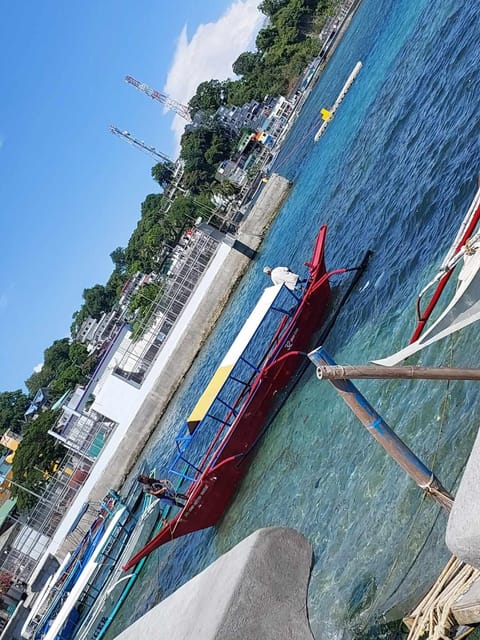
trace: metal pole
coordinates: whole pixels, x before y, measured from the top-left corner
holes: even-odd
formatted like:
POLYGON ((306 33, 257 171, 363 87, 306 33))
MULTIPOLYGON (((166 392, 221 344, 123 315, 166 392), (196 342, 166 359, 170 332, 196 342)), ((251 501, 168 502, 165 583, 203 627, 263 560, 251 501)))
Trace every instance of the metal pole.
POLYGON ((390 367, 385 367, 378 365, 336 365, 332 366, 326 365, 317 367, 317 373, 319 378, 328 380, 347 379, 419 379, 442 380, 480 380, 480 369, 467 369, 439 367, 440 368, 416 366, 390 367))
POLYGON ((42 502, 43 498, 40 494, 35 493, 35 492, 8 478, 5 480, 12 485, 13 485, 32 495, 42 502))
MULTIPOLYGON (((385 450, 412 478, 420 488, 430 495, 442 508, 449 512, 453 503, 453 499, 436 477, 393 431, 355 386, 348 380, 331 380, 331 382, 343 399, 370 433, 385 450)), ((309 354, 310 360, 318 367, 326 365, 334 367, 336 363, 322 346, 309 354)))

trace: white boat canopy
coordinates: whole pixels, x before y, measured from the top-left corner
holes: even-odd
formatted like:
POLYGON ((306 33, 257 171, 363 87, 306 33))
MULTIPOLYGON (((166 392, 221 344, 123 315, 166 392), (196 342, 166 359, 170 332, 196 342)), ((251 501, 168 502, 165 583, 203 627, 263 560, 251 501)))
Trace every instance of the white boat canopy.
POLYGON ((268 287, 265 290, 228 351, 198 401, 187 420, 187 424, 191 432, 205 416, 210 408, 212 404, 231 372, 233 368, 247 347, 256 331, 271 308, 274 304, 283 286, 281 284, 268 287))
POLYGON ((450 303, 433 325, 421 335, 419 339, 389 357, 373 361, 373 363, 385 366, 394 366, 406 358, 420 351, 426 347, 464 328, 480 319, 480 234, 477 234, 455 257, 449 265, 453 267, 453 263, 463 258, 464 263, 458 277, 458 287, 450 303))

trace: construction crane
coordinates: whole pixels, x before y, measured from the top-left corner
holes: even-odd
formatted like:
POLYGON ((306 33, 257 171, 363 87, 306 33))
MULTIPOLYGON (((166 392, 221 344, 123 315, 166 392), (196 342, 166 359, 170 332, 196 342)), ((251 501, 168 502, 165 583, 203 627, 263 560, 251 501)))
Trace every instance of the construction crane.
POLYGON ((131 76, 127 75, 124 80, 153 99, 156 100, 162 104, 169 110, 171 110, 189 122, 191 121, 191 118, 188 106, 185 105, 171 98, 167 95, 150 88, 150 87, 134 78, 131 76))
POLYGON ((152 146, 147 145, 142 141, 140 141, 135 138, 127 131, 122 131, 114 126, 110 126, 110 130, 111 132, 130 144, 135 148, 147 153, 153 157, 159 162, 173 164, 173 161, 167 155, 162 153, 158 151, 152 146))

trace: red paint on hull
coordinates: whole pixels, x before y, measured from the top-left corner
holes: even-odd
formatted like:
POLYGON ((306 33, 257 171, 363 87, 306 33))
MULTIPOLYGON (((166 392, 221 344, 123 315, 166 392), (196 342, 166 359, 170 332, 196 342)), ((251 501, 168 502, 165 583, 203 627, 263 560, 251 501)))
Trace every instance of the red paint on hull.
MULTIPOLYGON (((440 278, 436 287, 425 309, 422 312, 421 305, 421 298, 418 298, 416 305, 418 322, 410 340, 410 344, 418 340, 439 300, 454 270, 452 267, 440 278)), ((458 254, 469 240, 480 220, 480 206, 478 206, 475 211, 469 223, 455 249, 453 255, 458 254)))
POLYGON ((304 295, 295 313, 282 329, 278 342, 281 346, 273 350, 253 383, 247 398, 234 422, 219 444, 213 460, 190 488, 186 505, 178 514, 164 525, 158 534, 122 568, 127 571, 155 549, 173 539, 215 525, 222 516, 231 501, 251 459, 249 452, 261 433, 273 404, 276 393, 286 386, 298 369, 304 357, 296 352, 303 352, 309 347, 312 336, 319 328, 325 314, 330 294, 330 286, 325 269, 324 252, 327 228, 323 226, 319 231, 311 261, 307 264, 310 276, 304 295))

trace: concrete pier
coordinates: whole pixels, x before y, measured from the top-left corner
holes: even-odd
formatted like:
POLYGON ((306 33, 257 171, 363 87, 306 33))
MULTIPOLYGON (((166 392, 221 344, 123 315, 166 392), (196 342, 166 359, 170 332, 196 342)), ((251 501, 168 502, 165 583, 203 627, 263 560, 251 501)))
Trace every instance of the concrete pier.
POLYGON ((312 545, 299 533, 289 528, 268 528, 258 530, 240 543, 117 636, 116 640, 135 640, 139 638, 179 640, 231 640, 235 639, 248 640, 313 640, 307 617, 306 600, 312 557, 312 545))
POLYGON ((449 518, 446 533, 446 543, 451 552, 460 559, 480 570, 480 467, 479 463, 480 455, 480 431, 479 431, 468 460, 458 489, 449 518))
MULTIPOLYGON (((479 430, 468 460, 458 489, 448 521, 446 533, 446 543, 450 551, 460 560, 480 571, 480 467, 479 463, 480 455, 480 432, 479 430)), ((480 623, 480 580, 477 578, 466 592, 459 594, 458 598, 452 603, 452 612, 458 623, 471 625, 480 623)))

